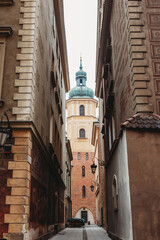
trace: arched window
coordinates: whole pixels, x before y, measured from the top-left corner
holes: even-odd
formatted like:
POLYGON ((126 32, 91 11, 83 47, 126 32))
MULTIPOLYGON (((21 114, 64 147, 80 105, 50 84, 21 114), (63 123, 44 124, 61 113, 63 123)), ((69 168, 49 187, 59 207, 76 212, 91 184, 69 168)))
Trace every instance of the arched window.
POLYGON ((85 198, 86 196, 86 189, 84 185, 82 188, 82 198, 85 198))
POLYGON ((88 160, 88 153, 86 153, 86 160, 88 160))
POLYGON ((78 160, 80 160, 81 156, 80 157, 80 152, 78 152, 78 160))
POLYGON ((114 175, 112 185, 112 193, 114 204, 114 210, 117 211, 118 211, 118 190, 117 177, 118 176, 114 175))
POLYGON ((85 116, 85 109, 84 105, 81 105, 80 108, 80 116, 85 116))
POLYGON ((79 132, 79 137, 81 138, 85 138, 85 130, 84 129, 80 129, 79 132))
POLYGON ((85 166, 82 166, 82 177, 85 177, 85 166))

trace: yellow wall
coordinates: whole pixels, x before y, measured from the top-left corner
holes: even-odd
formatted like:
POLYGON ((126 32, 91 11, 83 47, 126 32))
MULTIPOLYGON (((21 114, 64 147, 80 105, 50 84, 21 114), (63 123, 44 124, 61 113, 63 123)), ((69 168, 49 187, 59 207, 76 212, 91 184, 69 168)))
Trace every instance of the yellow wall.
POLYGON ((72 150, 74 152, 94 152, 94 147, 95 146, 91 145, 92 131, 93 122, 96 121, 96 114, 97 100, 88 98, 75 98, 77 99, 73 98, 66 101, 66 107, 68 111, 67 124, 67 135, 68 139, 70 139, 72 150), (80 105, 84 105, 85 109, 85 116, 80 116, 79 111, 79 109, 80 105), (85 138, 79 138, 79 131, 81 128, 85 129, 85 134, 86 132, 85 138))

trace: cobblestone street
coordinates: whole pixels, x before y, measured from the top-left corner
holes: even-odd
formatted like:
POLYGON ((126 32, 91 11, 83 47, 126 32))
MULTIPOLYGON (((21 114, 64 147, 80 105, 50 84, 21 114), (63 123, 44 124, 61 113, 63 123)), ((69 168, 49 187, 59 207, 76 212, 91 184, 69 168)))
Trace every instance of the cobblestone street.
POLYGON ((110 240, 110 237, 109 239, 108 235, 104 229, 95 225, 90 225, 92 226, 86 226, 83 228, 67 228, 62 231, 55 236, 49 239, 50 240, 110 240))

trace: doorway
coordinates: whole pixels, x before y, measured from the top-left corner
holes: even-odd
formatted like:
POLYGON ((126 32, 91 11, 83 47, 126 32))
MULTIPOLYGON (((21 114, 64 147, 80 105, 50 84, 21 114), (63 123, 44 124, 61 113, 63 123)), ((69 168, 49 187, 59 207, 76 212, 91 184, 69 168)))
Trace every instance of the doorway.
POLYGON ((86 224, 88 222, 88 218, 87 211, 81 211, 81 219, 82 217, 85 221, 86 224))

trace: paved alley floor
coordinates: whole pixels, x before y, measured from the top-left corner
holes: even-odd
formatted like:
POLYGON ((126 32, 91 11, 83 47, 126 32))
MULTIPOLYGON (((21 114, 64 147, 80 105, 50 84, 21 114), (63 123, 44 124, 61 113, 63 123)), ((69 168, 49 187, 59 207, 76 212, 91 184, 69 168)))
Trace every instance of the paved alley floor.
POLYGON ((97 226, 98 225, 93 225, 87 226, 80 228, 67 228, 60 232, 55 236, 49 239, 50 240, 111 240, 108 236, 107 232, 102 228, 97 226))

